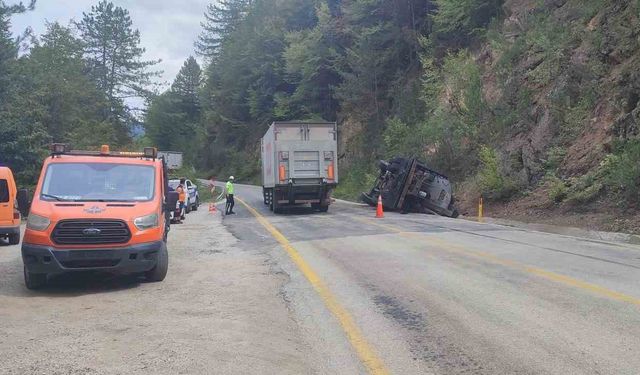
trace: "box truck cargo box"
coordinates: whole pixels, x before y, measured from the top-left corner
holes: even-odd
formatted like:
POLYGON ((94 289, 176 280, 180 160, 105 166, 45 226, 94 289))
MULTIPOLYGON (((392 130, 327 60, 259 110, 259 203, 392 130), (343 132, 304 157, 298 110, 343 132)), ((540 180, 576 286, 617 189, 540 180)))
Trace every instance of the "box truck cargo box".
POLYGON ((262 173, 264 202, 276 213, 280 213, 285 207, 308 204, 313 208, 322 212, 326 212, 331 202, 331 194, 338 182, 337 153, 337 132, 336 123, 288 122, 275 122, 270 127, 262 139, 261 149, 262 159, 262 173))

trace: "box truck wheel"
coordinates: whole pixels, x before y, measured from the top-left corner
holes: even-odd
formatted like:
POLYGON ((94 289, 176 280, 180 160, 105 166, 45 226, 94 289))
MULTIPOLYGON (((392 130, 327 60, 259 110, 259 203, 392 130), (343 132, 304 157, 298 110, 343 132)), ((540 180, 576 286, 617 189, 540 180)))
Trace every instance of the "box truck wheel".
POLYGON ((320 205, 319 207, 319 211, 323 213, 324 213, 328 212, 329 206, 330 205, 320 205))
POLYGON ((283 209, 275 198, 272 198, 272 205, 273 209, 272 209, 275 214, 281 214, 283 211, 283 209))
POLYGON ((157 255, 157 262, 155 267, 149 271, 146 272, 145 275, 148 281, 153 282, 159 282, 164 280, 166 276, 168 269, 168 253, 166 245, 163 244, 157 255))
POLYGON ((35 290, 40 288, 47 284, 47 274, 39 274, 28 272, 26 266, 23 267, 25 285, 26 285, 27 289, 31 290, 35 290))

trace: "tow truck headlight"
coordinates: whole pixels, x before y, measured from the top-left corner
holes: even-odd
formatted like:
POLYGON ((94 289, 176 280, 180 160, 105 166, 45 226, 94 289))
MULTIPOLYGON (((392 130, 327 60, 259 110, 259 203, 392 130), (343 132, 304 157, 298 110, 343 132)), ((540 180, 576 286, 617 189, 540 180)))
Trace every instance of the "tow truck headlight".
POLYGON ((32 213, 28 217, 27 224, 27 228, 32 230, 39 231, 44 231, 49 227, 50 223, 51 222, 49 218, 37 215, 32 213))
POLYGON ((138 230, 144 230, 154 228, 158 226, 158 215, 155 213, 153 214, 137 218, 134 220, 134 224, 138 230))

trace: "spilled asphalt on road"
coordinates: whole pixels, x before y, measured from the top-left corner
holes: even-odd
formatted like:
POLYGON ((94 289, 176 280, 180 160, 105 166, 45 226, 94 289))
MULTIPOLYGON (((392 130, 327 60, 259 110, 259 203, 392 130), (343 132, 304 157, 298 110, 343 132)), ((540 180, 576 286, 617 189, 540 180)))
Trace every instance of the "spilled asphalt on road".
POLYGON ((4 358, 0 373, 91 374, 147 373, 296 374, 487 374, 538 373, 637 374, 640 368, 640 248, 434 216, 387 213, 384 219, 374 219, 374 211, 366 206, 338 202, 325 214, 302 208, 280 215, 273 215, 262 202, 261 188, 236 184, 236 214, 224 218, 203 208, 189 215, 184 225, 173 226, 169 241, 170 257, 169 275, 163 283, 147 283, 136 277, 112 277, 105 275, 78 275, 58 278, 44 290, 32 293, 23 287, 19 246, 0 245, 0 352, 4 358))

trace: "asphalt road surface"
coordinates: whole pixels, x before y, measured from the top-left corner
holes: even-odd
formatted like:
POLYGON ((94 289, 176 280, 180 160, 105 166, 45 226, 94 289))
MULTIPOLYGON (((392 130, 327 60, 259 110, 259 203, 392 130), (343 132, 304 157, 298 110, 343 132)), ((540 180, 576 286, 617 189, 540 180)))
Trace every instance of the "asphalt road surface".
POLYGON ((281 215, 273 215, 262 202, 261 188, 236 185, 236 215, 223 217, 203 209, 189 215, 185 223, 174 227, 170 236, 170 265, 168 278, 162 283, 147 283, 135 277, 115 278, 103 275, 82 275, 60 278, 40 292, 29 292, 23 287, 18 246, 0 246, 0 373, 111 374, 128 373, 249 374, 640 374, 640 248, 434 216, 387 213, 383 219, 375 219, 373 208, 338 201, 326 214, 300 208, 281 215))
POLYGON ((275 246, 274 258, 291 278, 284 286, 284 295, 297 322, 311 338, 313 348, 324 348, 329 372, 343 373, 532 374, 640 374, 640 247, 609 243, 434 216, 386 213, 384 219, 375 219, 374 208, 338 202, 326 214, 314 213, 307 209, 297 209, 283 215, 273 215, 262 202, 261 188, 236 185, 236 195, 263 217, 257 222, 254 214, 241 204, 236 205, 238 214, 226 217, 224 223, 246 249, 268 246, 275 246), (327 290, 312 290, 304 268, 310 268, 327 290), (354 323, 345 325, 340 314, 336 315, 331 305, 335 301, 354 323), (266 219, 272 228, 268 231, 260 222, 266 219), (295 264, 300 256, 304 264, 295 264))

